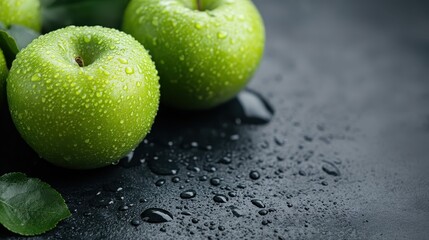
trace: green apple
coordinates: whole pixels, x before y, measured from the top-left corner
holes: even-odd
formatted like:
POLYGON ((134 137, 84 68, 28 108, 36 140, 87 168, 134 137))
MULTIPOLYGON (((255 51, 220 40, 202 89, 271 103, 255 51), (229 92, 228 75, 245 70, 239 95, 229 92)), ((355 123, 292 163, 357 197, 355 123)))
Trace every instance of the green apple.
POLYGON ((7 70, 6 62, 2 51, 0 48, 0 107, 3 107, 3 102, 4 102, 6 98, 4 97, 6 96, 5 91, 6 78, 8 73, 8 68, 7 70))
POLYGON ((116 162, 131 151, 140 143, 150 130, 157 112, 159 103, 159 79, 154 63, 145 48, 131 36, 118 30, 98 26, 86 27, 69 26, 47 33, 34 40, 18 54, 11 67, 6 85, 9 108, 13 121, 25 141, 44 159, 61 167, 77 169, 89 169, 102 167, 116 162))
POLYGON ((3 22, 6 26, 12 24, 25 26, 39 32, 41 31, 42 20, 41 15, 40 0, 0 0, 0 22, 3 22))
POLYGON ((263 20, 258 10, 250 0, 131 0, 124 14, 122 30, 132 35, 148 49, 154 60, 160 76, 161 92, 161 103, 183 109, 208 109, 225 102, 234 97, 248 82, 256 70, 263 55, 265 40, 265 32, 263 20))

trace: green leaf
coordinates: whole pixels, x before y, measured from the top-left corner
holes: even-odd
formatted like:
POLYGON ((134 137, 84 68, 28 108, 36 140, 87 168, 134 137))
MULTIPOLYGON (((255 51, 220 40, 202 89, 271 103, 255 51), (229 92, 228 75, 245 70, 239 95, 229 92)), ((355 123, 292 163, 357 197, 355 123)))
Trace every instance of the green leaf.
POLYGON ((9 173, 0 177, 0 223, 9 230, 15 233, 26 236, 31 236, 41 234, 52 229, 62 220, 70 216, 71 214, 62 197, 59 193, 47 184, 36 178, 28 178, 24 173, 9 173))
POLYGON ((40 35, 40 34, 31 29, 23 26, 17 25, 11 25, 10 27, 6 27, 3 23, 0 22, 0 47, 3 51, 9 68, 10 68, 12 62, 15 58, 17 53, 31 42, 40 35))

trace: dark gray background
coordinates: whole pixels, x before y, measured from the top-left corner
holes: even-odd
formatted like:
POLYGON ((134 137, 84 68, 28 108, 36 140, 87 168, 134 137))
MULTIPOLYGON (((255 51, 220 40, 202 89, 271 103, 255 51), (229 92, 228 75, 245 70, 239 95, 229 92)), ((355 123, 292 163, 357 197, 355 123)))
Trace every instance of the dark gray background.
MULTIPOLYGON (((48 182, 62 194, 74 214, 55 229, 35 239, 198 239, 216 238, 223 239, 427 239, 429 232, 429 96, 429 6, 421 1, 311 1, 259 0, 255 2, 265 21, 267 35, 265 55, 259 68, 248 87, 258 92, 270 102, 275 110, 273 120, 266 124, 235 124, 226 105, 208 112, 194 113, 172 111, 162 107, 151 134, 136 152, 133 162, 154 157, 174 159, 180 167, 178 175, 182 181, 173 184, 170 176, 159 176, 151 172, 146 163, 126 167, 122 164, 92 171, 72 171, 56 168, 39 159, 20 139, 12 134, 5 146, 0 164, 0 172, 21 171, 48 182), (174 217, 173 221, 161 224, 142 223, 136 227, 129 223, 148 207, 158 207, 170 211, 174 217), (238 195, 221 204, 212 201, 215 193, 226 194, 232 190, 238 195), (265 204, 269 214, 263 216, 257 213, 260 209, 251 203, 251 199, 261 199, 265 204), (209 181, 198 181, 201 175, 223 178, 220 186, 212 186, 209 181), (193 188, 197 194, 196 198, 184 200, 179 197, 180 192, 193 188), (329 175, 321 168, 330 163, 338 168, 340 176, 329 175), (260 179, 252 180, 248 174, 255 169, 262 175, 260 179), (224 156, 230 156, 232 163, 227 165, 216 162, 224 156), (165 179, 166 183, 159 187, 154 184, 158 179, 165 179), (127 211, 118 210, 125 204, 133 204, 127 211), (238 217, 231 212, 234 207, 244 216, 238 217), (198 148, 187 147, 193 142, 198 143, 198 148), (212 145, 212 150, 204 150, 205 145, 212 145), (183 215, 181 211, 189 211, 191 216, 183 215), (172 147, 167 146, 169 141, 174 142, 172 147), (194 217, 199 223, 192 223, 194 217), (212 166, 217 170, 210 172, 212 166)), ((0 238, 15 239, 21 238, 0 228, 0 238)))

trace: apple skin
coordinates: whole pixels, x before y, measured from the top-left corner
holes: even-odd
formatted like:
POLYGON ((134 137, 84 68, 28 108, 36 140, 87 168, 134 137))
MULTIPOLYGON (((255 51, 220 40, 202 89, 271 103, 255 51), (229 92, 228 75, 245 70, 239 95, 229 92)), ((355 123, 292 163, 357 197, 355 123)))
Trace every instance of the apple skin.
POLYGON ((265 37, 264 23, 257 9, 250 0, 201 0, 203 11, 197 10, 196 0, 171 0, 167 1, 155 0, 131 0, 125 12, 123 21, 122 30, 132 35, 146 47, 152 56, 160 75, 161 93, 161 103, 175 108, 191 110, 208 109, 224 103, 234 97, 248 82, 258 67, 264 51, 265 37))
POLYGON ((0 107, 2 108, 4 103, 6 100, 6 95, 5 88, 6 80, 8 73, 8 71, 5 58, 1 49, 0 50, 0 107))
POLYGON ((58 166, 75 169, 91 169, 106 166, 116 162, 135 148, 149 132, 154 121, 159 106, 159 78, 154 64, 145 48, 131 36, 117 30, 98 26, 88 27, 69 26, 47 33, 34 40, 18 54, 11 67, 6 85, 9 108, 14 123, 24 140, 44 159, 58 166), (83 59, 83 68, 78 63, 77 58, 83 59))
POLYGON ((40 33, 42 22, 41 13, 40 0, 0 0, 0 22, 3 22, 6 26, 12 24, 25 26, 34 30, 40 33))

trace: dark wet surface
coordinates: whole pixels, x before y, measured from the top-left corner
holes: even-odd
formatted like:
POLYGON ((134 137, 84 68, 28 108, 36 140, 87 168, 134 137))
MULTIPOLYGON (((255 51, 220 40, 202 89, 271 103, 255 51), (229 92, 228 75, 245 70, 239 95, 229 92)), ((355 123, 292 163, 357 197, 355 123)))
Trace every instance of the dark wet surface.
MULTIPOLYGON (((2 125, 2 138, 7 135, 0 163, 0 172, 21 171, 48 182, 63 195, 72 213, 71 217, 61 223, 53 230, 34 239, 321 239, 425 239, 429 233, 429 103, 429 5, 414 1, 255 1, 265 19, 267 35, 266 50, 262 64, 247 88, 238 98, 216 109, 197 113, 173 111, 162 107, 151 133, 135 152, 116 165, 89 171, 72 171, 54 167, 42 160, 17 137, 12 125, 2 125), (263 111, 250 111, 245 104, 256 96, 263 111), (147 219, 152 219, 163 223, 150 223, 147 219)), ((0 227, 0 239, 17 239, 21 238, 0 227)))

